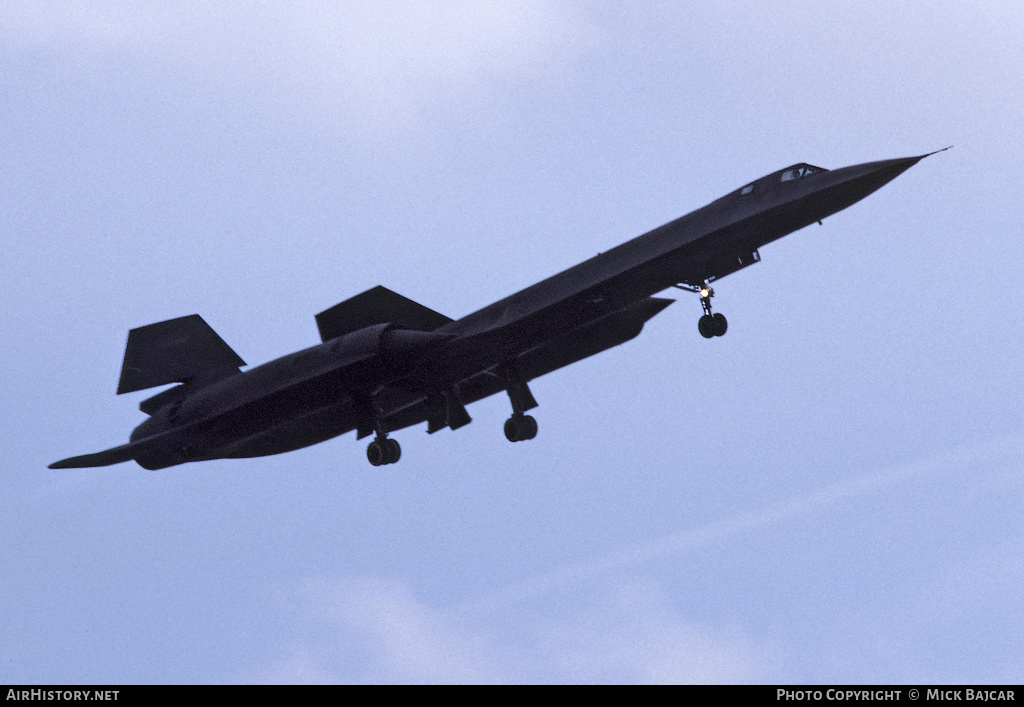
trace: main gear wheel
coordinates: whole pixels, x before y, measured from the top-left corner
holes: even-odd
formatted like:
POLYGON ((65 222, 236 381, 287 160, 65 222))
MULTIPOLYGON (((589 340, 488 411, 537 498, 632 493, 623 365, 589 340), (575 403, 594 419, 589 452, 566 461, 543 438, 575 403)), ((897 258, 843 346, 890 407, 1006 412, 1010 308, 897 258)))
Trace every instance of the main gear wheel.
POLYGON ((506 422, 504 426, 505 437, 511 442, 523 441, 532 439, 537 436, 538 429, 538 425, 535 419, 531 415, 517 414, 513 414, 506 422))
POLYGON ((397 440, 384 437, 379 437, 368 445, 367 452, 368 461, 374 466, 379 466, 396 463, 401 458, 401 447, 397 440))

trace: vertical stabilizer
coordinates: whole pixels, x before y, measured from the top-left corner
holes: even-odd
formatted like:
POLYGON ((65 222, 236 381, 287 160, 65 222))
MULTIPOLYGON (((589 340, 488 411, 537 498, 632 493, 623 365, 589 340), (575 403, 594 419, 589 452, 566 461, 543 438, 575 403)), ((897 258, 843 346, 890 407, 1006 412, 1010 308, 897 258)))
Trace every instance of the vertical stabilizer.
POLYGON ((129 333, 117 394, 123 394, 175 382, 186 382, 199 376, 222 370, 226 373, 237 372, 245 363, 198 314, 191 315, 132 329, 129 333))

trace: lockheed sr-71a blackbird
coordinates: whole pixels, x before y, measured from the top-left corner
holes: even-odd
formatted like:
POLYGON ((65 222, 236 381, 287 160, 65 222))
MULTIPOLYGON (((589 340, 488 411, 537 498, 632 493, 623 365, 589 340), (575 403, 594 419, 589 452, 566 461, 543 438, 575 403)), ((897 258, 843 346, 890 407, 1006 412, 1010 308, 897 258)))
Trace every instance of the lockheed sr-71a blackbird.
POLYGON ((653 296, 672 286, 698 294, 704 311, 698 322, 699 333, 708 339, 726 334, 726 318, 711 308, 711 283, 760 260, 759 247, 827 217, 868 196, 928 155, 864 163, 834 170, 799 163, 754 181, 699 209, 456 321, 382 287, 373 288, 316 315, 322 343, 242 372, 243 360, 196 314, 132 329, 129 334, 117 394, 178 383, 139 404, 149 417, 133 431, 129 444, 56 462, 50 468, 95 467, 133 460, 146 469, 160 469, 192 461, 272 455, 310 446, 356 429, 359 439, 375 434, 366 454, 374 466, 397 462, 402 450, 389 433, 426 421, 428 433, 462 427, 471 421, 465 405, 504 390, 513 410, 503 429, 509 441, 531 440, 537 433, 537 422, 525 412, 537 406, 528 381, 634 338, 646 322, 675 300, 653 296))

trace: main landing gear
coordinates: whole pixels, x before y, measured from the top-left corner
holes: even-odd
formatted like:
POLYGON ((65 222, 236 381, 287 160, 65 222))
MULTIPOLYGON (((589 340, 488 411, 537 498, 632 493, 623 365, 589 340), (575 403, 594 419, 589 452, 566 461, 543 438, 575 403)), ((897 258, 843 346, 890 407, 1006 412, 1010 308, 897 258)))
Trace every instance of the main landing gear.
POLYGON ((401 448, 397 440, 389 438, 385 436, 379 436, 367 446, 367 457, 372 466, 379 466, 396 463, 401 458, 401 448))
POLYGON ((538 425, 534 417, 519 412, 512 415, 504 424, 504 432, 507 439, 511 442, 523 441, 532 439, 537 436, 538 429, 538 425))
POLYGON ((496 369, 493 373, 505 382, 506 390, 509 396, 513 411, 512 416, 505 422, 504 431, 506 438, 511 442, 523 441, 533 439, 538 434, 538 424, 532 416, 524 414, 524 412, 538 406, 525 380, 517 369, 514 361, 509 361, 496 369))
POLYGON ((714 290, 705 282, 702 286, 697 286, 686 283, 677 284, 675 287, 699 294, 704 313, 698 321, 698 330, 703 337, 708 339, 718 336, 722 336, 726 333, 728 325, 725 315, 718 313, 712 313, 710 300, 714 295, 714 290))
POLYGON ((374 466, 379 466, 396 463, 401 458, 401 448, 397 440, 388 438, 386 427, 380 413, 373 404, 369 397, 361 397, 356 399, 356 411, 358 416, 357 433, 357 438, 361 439, 375 432, 375 439, 367 446, 367 460, 374 466))

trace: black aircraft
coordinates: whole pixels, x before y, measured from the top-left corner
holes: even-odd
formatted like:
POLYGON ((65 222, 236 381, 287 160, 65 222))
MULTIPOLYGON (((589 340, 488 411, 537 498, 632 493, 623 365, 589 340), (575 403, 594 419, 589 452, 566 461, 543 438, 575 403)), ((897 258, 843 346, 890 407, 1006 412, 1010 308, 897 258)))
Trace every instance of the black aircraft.
POLYGON ((704 313, 697 322, 700 334, 709 339, 726 333, 726 318, 711 310, 712 282, 759 261, 759 247, 830 216, 871 194, 928 155, 872 162, 833 170, 800 163, 756 180, 703 207, 456 321, 382 287, 375 287, 316 315, 322 343, 242 372, 243 360, 196 314, 130 330, 117 394, 175 383, 179 384, 139 403, 149 418, 134 430, 127 445, 55 462, 50 468, 96 467, 134 460, 145 469, 159 469, 193 461, 273 455, 313 445, 355 429, 359 439, 375 434, 366 455, 373 466, 398 462, 402 450, 389 433, 426 421, 428 433, 463 427, 471 421, 465 405, 505 390, 513 410, 503 429, 510 442, 533 439, 538 423, 525 412, 537 406, 528 381, 637 337, 645 323, 675 300, 653 296, 671 286, 699 294, 704 313))

